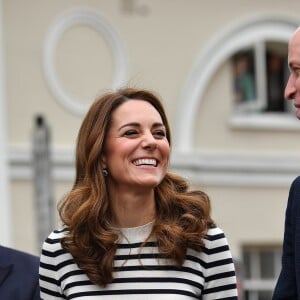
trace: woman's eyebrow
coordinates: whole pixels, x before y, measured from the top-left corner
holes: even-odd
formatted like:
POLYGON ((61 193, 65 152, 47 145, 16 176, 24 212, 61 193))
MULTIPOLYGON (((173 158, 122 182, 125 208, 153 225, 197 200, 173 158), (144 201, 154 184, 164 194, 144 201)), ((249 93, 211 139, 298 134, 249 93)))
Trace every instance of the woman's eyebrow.
MULTIPOLYGON (((126 127, 141 127, 141 124, 136 122, 130 122, 132 123, 128 123, 124 124, 118 128, 118 132, 119 131, 126 127)), ((161 127, 165 127, 163 123, 159 122, 157 122, 153 124, 152 127, 153 128, 161 127)))
POLYGON ((124 124, 118 128, 119 131, 123 129, 125 127, 140 127, 140 124, 136 122, 130 122, 132 123, 128 123, 124 124))
POLYGON ((152 126, 152 128, 162 127, 165 128, 165 125, 163 123, 157 122, 158 123, 154 123, 152 126))

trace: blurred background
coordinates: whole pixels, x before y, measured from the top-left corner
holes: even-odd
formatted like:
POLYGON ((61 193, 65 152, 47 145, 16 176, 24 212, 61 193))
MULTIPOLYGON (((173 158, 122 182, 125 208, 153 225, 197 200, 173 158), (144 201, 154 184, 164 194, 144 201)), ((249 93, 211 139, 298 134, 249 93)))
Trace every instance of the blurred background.
POLYGON ((292 106, 283 99, 284 85, 288 77, 287 58, 287 43, 292 33, 300 24, 300 2, 296 0, 115 0, 46 0, 0 0, 0 243, 39 255, 42 242, 53 229, 60 226, 55 205, 71 187, 74 176, 74 148, 79 127, 88 107, 99 93, 127 84, 156 91, 162 97, 171 125, 173 137, 171 169, 186 177, 194 188, 199 188, 208 193, 211 199, 213 219, 226 233, 238 271, 240 299, 259 300, 270 299, 279 272, 285 213, 289 187, 292 181, 300 172, 300 121, 296 120, 292 106))

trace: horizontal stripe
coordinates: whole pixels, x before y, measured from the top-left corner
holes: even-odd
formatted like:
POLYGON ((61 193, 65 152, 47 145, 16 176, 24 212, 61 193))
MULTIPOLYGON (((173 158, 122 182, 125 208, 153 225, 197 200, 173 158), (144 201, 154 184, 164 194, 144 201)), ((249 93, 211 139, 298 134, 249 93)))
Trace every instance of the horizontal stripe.
POLYGON ((42 293, 46 293, 48 295, 58 297, 63 297, 65 298, 63 295, 57 292, 50 290, 47 289, 43 287, 40 288, 40 289, 42 293))
POLYGON ((155 294, 159 295, 168 294, 168 295, 173 294, 183 295, 197 299, 198 299, 197 295, 195 295, 189 292, 180 290, 170 289, 163 290, 159 289, 150 289, 152 290, 142 289, 135 290, 127 289, 129 290, 124 290, 104 291, 84 292, 77 293, 72 295, 67 299, 72 299, 81 297, 94 296, 116 295, 122 295, 141 294, 139 295, 155 294))
POLYGON ((235 272, 233 271, 229 271, 231 272, 227 272, 219 273, 206 277, 206 282, 212 281, 214 280, 221 279, 229 277, 233 277, 235 276, 235 272))
POLYGON ((229 290, 233 290, 237 287, 236 286, 235 284, 229 284, 231 285, 226 285, 218 286, 213 288, 209 288, 203 291, 203 295, 206 294, 215 293, 221 291, 229 290))
POLYGON ((204 299, 220 299, 237 300, 236 281, 234 267, 229 247, 225 236, 220 228, 211 228, 204 240, 204 246, 202 252, 191 249, 187 250, 186 258, 182 266, 176 266, 172 261, 160 253, 156 243, 152 241, 143 244, 142 239, 137 236, 132 235, 134 243, 121 243, 117 244, 113 274, 113 282, 105 287, 92 284, 84 271, 80 269, 70 254, 62 249, 61 238, 66 235, 66 230, 58 230, 51 233, 43 245, 40 266, 40 276, 41 296, 44 300, 50 297, 54 299, 78 299, 86 297, 97 300, 99 296, 105 296, 105 300, 128 299, 126 295, 133 297, 132 299, 139 299, 144 296, 155 300, 192 298, 199 299, 202 295, 204 299))

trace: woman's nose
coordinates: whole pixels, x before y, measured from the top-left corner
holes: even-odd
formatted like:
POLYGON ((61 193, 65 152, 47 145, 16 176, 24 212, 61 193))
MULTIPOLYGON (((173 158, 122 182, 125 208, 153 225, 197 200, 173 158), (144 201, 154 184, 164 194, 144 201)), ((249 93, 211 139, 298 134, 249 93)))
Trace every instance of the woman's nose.
POLYGON ((148 133, 143 136, 142 145, 145 148, 151 149, 155 149, 157 145, 157 141, 156 140, 152 134, 153 133, 148 133))

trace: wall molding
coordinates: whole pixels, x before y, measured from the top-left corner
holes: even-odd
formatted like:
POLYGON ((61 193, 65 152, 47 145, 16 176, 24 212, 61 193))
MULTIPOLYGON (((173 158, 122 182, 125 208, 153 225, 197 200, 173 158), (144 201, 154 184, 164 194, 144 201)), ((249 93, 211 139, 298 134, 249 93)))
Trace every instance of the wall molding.
POLYGON ((211 186, 252 187, 288 187, 294 178, 300 175, 300 156, 292 156, 286 153, 282 155, 268 154, 252 154, 230 153, 190 153, 187 155, 179 152, 173 154, 171 162, 172 169, 180 173, 191 182, 197 184, 211 186))
POLYGON ((58 79, 55 68, 55 52, 59 41, 65 31, 77 25, 86 25, 101 33, 111 50, 114 66, 114 73, 112 85, 113 89, 123 86, 127 79, 128 65, 125 48, 117 31, 101 16, 91 11, 79 10, 74 10, 63 15, 54 22, 46 35, 43 47, 43 68, 45 79, 52 94, 57 102, 73 114, 83 116, 86 112, 91 103, 84 103, 76 99, 65 90, 58 79))
MULTIPOLYGON (((292 155, 286 153, 283 155, 268 155, 209 153, 191 153, 188 155, 184 155, 178 152, 173 152, 170 165, 170 169, 179 173, 195 184, 206 185, 239 187, 243 186, 250 187, 288 187, 294 178, 300 174, 300 156, 292 155)), ((10 170, 11 180, 32 180, 32 157, 31 150, 27 148, 17 147, 11 147, 9 152, 10 170)), ((71 149, 60 149, 56 148, 51 152, 52 156, 53 168, 52 172, 54 181, 73 181, 75 174, 74 163, 74 151, 71 149)))

